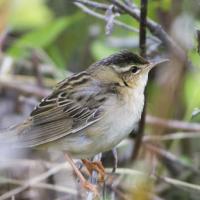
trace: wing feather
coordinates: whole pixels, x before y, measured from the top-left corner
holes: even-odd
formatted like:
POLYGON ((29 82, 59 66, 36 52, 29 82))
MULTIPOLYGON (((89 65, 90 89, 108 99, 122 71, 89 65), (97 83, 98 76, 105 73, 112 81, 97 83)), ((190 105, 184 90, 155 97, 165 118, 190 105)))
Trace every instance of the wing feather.
POLYGON ((102 106, 102 102, 99 104, 95 97, 100 94, 101 88, 96 87, 94 91, 93 86, 85 81, 80 87, 77 83, 76 77, 81 77, 80 75, 76 75, 72 80, 77 84, 73 86, 70 83, 70 78, 68 81, 66 80, 56 87, 56 89, 51 95, 44 99, 42 101, 31 114, 29 119, 23 125, 18 128, 20 143, 21 147, 31 147, 36 146, 57 140, 70 134, 74 134, 95 123, 101 119, 103 111, 102 106), (59 90, 61 86, 63 90, 59 90), (73 92, 69 88, 73 88, 73 92), (63 88, 64 84, 66 89, 63 88))

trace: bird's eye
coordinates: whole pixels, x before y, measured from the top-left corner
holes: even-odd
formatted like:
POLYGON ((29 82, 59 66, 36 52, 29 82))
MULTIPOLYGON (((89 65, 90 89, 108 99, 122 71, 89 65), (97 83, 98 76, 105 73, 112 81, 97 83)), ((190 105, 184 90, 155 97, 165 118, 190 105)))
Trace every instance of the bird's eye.
POLYGON ((136 73, 139 71, 139 68, 135 66, 133 66, 131 70, 131 72, 135 74, 136 73))

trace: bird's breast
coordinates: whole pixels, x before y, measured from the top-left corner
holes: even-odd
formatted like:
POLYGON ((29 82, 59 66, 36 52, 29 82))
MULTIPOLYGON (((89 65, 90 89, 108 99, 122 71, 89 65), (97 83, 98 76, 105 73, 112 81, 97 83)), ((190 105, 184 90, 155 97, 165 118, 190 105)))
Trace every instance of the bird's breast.
POLYGON ((127 135, 128 134, 133 130, 140 119, 144 103, 144 95, 142 94, 135 94, 137 95, 131 94, 127 94, 127 98, 126 96, 123 101, 117 103, 120 104, 114 108, 112 113, 115 120, 114 124, 116 124, 112 127, 116 127, 115 129, 119 130, 119 131, 122 135, 125 134, 127 135))
POLYGON ((102 142, 103 145, 104 143, 104 149, 110 149, 114 147, 116 145, 123 139, 128 136, 129 133, 136 128, 139 121, 141 117, 142 109, 143 111, 144 99, 144 95, 142 94, 137 94, 131 93, 126 96, 125 95, 124 99, 118 100, 120 99, 111 99, 111 101, 107 110, 107 113, 105 113, 105 117, 103 118, 102 125, 101 139, 106 141, 102 142))

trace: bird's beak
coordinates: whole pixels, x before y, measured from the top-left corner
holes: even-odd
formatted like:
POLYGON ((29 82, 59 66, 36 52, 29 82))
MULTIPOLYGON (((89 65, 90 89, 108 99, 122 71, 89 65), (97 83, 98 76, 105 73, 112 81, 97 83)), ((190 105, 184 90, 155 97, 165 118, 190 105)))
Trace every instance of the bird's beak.
POLYGON ((154 61, 150 62, 150 65, 149 63, 148 68, 152 69, 153 68, 156 66, 157 66, 164 63, 169 62, 169 59, 165 59, 158 61, 154 61))

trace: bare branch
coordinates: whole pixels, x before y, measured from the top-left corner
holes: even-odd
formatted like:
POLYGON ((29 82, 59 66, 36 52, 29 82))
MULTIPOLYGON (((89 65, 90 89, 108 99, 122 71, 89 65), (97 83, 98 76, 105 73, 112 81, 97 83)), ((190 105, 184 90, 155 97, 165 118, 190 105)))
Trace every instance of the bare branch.
POLYGON ((168 151, 164 149, 160 148, 160 147, 150 143, 145 142, 147 143, 144 143, 144 146, 153 153, 157 155, 160 159, 168 163, 170 163, 170 165, 174 165, 175 164, 181 167, 191 171, 192 172, 198 175, 200 175, 200 171, 196 169, 192 166, 183 162, 182 160, 175 155, 168 151))
MULTIPOLYGON (((65 186, 54 185, 46 183, 35 183, 37 184, 32 184, 31 187, 38 188, 46 189, 58 192, 61 192, 69 194, 76 195, 77 193, 77 191, 71 188, 63 187, 65 186)), ((17 185, 24 185, 25 183, 25 181, 21 181, 16 179, 12 179, 8 178, 0 177, 0 183, 7 183, 17 185)))
MULTIPOLYGON (((140 50, 140 54, 142 57, 146 57, 146 24, 147 12, 147 8, 148 0, 141 0, 141 5, 140 28, 140 33, 139 42, 140 50)), ((136 160, 137 156, 139 152, 142 141, 143 136, 144 132, 145 123, 146 107, 146 97, 145 99, 144 106, 139 125, 139 127, 136 139, 135 140, 135 145, 132 154, 132 161, 136 160)), ((145 97, 146 95, 146 88, 145 90, 145 97)))
MULTIPOLYGON (((162 41, 164 45, 172 50, 174 54, 180 58, 181 60, 185 60, 185 53, 176 43, 164 30, 161 26, 161 25, 157 23, 150 19, 147 19, 147 27, 153 35, 157 37, 162 41)), ((118 0, 108 0, 110 1, 116 6, 131 16, 135 19, 139 21, 140 21, 140 10, 136 7, 127 6, 127 5, 122 3, 118 0)))
POLYGON ((148 135, 144 136, 143 140, 144 142, 151 141, 163 141, 174 140, 189 139, 198 138, 196 139, 200 138, 200 132, 178 132, 176 133, 172 133, 164 135, 148 135))
MULTIPOLYGON (((200 186, 195 184, 193 184, 186 182, 175 179, 169 177, 159 176, 160 177, 152 175, 150 177, 149 175, 141 171, 136 170, 127 168, 119 168, 116 170, 116 174, 130 175, 135 176, 149 176, 149 178, 153 179, 154 180, 158 179, 163 181, 171 185, 178 187, 182 189, 186 189, 187 191, 193 193, 191 192, 196 192, 200 193, 200 186)), ((106 168, 106 172, 109 173, 113 172, 112 171, 112 168, 106 168)))
MULTIPOLYGON (((108 4, 101 3, 89 0, 74 0, 75 2, 83 4, 87 6, 94 7, 92 8, 98 9, 104 11, 106 11, 110 5, 108 4)), ((122 13, 120 14, 124 13, 122 10, 115 6, 113 6, 113 12, 122 13)))
POLYGON ((198 185, 193 184, 182 181, 175 179, 174 179, 167 177, 159 177, 159 179, 171 185, 178 187, 182 189, 184 189, 191 193, 197 192, 196 193, 200 194, 200 186, 198 185))
POLYGON ((141 0, 141 8, 140 23, 140 39, 139 43, 140 47, 140 54, 142 57, 146 57, 146 24, 147 12, 148 0, 141 0))
POLYGON ((90 6, 97 9, 104 10, 104 11, 107 10, 107 9, 109 5, 108 4, 100 3, 88 0, 74 0, 75 2, 80 3, 85 5, 90 6))
POLYGON ((0 53, 2 53, 4 44, 6 40, 9 30, 7 30, 9 29, 5 30, 1 33, 0 34, 0 53))
POLYGON ((159 118, 154 116, 148 115, 147 114, 146 119, 147 124, 153 125, 156 126, 163 127, 171 129, 178 129, 186 131, 200 132, 200 124, 198 123, 193 123, 187 122, 176 120, 168 120, 159 118))
MULTIPOLYGON (((86 13, 95 17, 103 20, 106 21, 106 20, 105 16, 96 12, 92 10, 80 3, 74 3, 75 5, 81 9, 86 13)), ((113 22, 115 24, 120 27, 129 31, 138 33, 139 32, 138 29, 136 29, 120 21, 114 19, 113 22)))
POLYGON ((4 200, 10 198, 15 195, 25 190, 29 187, 36 184, 37 183, 42 181, 46 179, 50 176, 57 173, 58 172, 64 168, 66 168, 68 165, 68 163, 61 163, 63 164, 59 164, 54 167, 53 167, 46 172, 43 173, 38 176, 35 177, 29 180, 25 181, 24 185, 16 188, 7 192, 0 196, 0 200, 4 200))
POLYGON ((0 83, 1 87, 8 88, 12 90, 13 90, 17 91, 26 96, 34 96, 39 98, 43 98, 45 96, 49 95, 49 94, 51 90, 45 89, 37 86, 31 85, 27 85, 23 84, 18 81, 16 81, 12 80, 12 81, 0 79, 0 83))
POLYGON ((37 83, 37 84, 40 88, 44 88, 43 78, 39 67, 40 60, 38 55, 36 51, 33 50, 32 53, 31 58, 33 70, 33 72, 35 76, 37 83))

